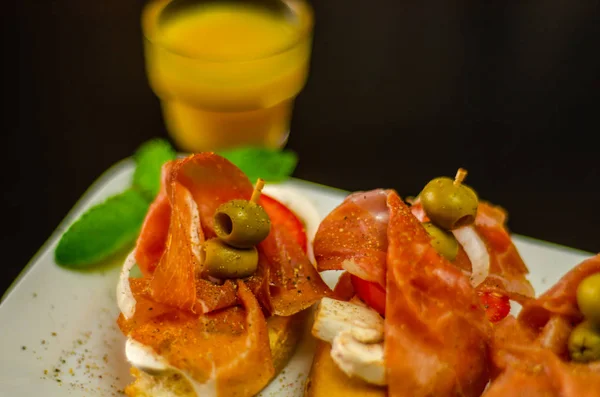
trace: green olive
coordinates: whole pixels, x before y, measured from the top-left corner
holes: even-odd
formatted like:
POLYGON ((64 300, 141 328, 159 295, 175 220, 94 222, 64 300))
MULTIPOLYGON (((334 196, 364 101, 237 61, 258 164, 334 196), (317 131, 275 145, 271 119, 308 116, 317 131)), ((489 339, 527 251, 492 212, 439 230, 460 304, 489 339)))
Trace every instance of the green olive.
POLYGON ((568 342, 568 347, 571 359, 577 362, 587 362, 600 360, 600 334, 588 321, 584 321, 572 330, 568 342))
POLYGON ((255 203, 245 200, 232 200, 219 206, 216 211, 214 217, 214 229, 217 236, 231 246, 239 248, 249 248, 255 246, 267 237, 270 231, 271 222, 263 207, 255 203))
POLYGON ((596 328, 600 329, 600 272, 587 277, 579 283, 577 290, 577 302, 580 310, 584 317, 592 323, 596 328))
POLYGON ((242 278, 250 276, 256 271, 258 264, 258 253, 256 247, 245 249, 239 249, 228 245, 216 237, 205 242, 202 249, 204 260, 204 264, 210 276, 217 278, 242 278))
POLYGON ((429 222, 423 224, 425 229, 431 237, 431 242, 433 247, 443 256, 452 262, 455 259, 458 253, 458 243, 456 239, 452 233, 444 230, 429 222))
POLYGON ((455 184, 452 179, 445 177, 441 177, 431 180, 425 187, 421 193, 420 197, 425 213, 433 223, 447 230, 452 230, 464 226, 469 225, 473 223, 477 214, 478 200, 476 193, 469 187, 461 183, 455 184))

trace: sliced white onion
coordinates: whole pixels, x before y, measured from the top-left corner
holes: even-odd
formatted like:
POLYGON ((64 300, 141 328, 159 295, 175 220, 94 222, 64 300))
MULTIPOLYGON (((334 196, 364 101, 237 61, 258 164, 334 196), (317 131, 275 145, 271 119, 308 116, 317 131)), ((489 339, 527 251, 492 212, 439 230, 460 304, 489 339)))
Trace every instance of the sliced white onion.
POLYGON ((384 348, 383 343, 362 343, 354 338, 351 331, 342 331, 333 340, 330 354, 332 359, 342 371, 350 377, 357 377, 362 379, 368 383, 383 386, 387 385, 386 373, 386 369, 384 357, 384 348))
POLYGON ((466 226, 452 231, 457 240, 462 246, 470 260, 472 266, 472 270, 470 278, 471 286, 476 287, 488 277, 490 266, 490 257, 486 246, 483 240, 482 240, 473 226, 466 226))
POLYGON ((315 206, 310 200, 293 188, 286 187, 281 185, 271 185, 264 186, 263 192, 279 201, 286 206, 304 223, 308 242, 307 247, 307 254, 312 264, 316 263, 313 250, 313 241, 321 221, 321 217, 315 206))
POLYGON ((129 337, 126 342, 125 353, 128 360, 133 366, 149 374, 156 375, 165 371, 169 366, 165 359, 156 353, 152 348, 141 343, 129 337))
POLYGON ((126 320, 130 318, 135 314, 136 301, 130 287, 129 280, 130 272, 136 263, 135 258, 135 249, 128 256, 125 261, 122 268, 116 290, 117 303, 119 308, 126 320))
POLYGON ((364 268, 357 263, 352 259, 347 259, 342 262, 341 267, 349 273, 362 279, 368 281, 376 281, 372 279, 372 274, 364 270, 364 268))

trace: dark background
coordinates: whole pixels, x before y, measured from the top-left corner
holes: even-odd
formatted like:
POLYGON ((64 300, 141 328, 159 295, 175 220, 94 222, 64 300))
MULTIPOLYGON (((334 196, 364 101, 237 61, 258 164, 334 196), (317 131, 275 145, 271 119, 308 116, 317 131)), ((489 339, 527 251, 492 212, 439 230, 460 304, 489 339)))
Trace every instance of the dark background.
MULTIPOLYGON (((468 181, 482 196, 509 209, 509 226, 514 232, 595 252, 600 251, 600 160, 598 143, 600 94, 600 9, 597 2, 550 0, 491 2, 430 2, 399 0, 357 1, 327 0, 313 2, 317 20, 310 79, 297 101, 289 146, 300 155, 297 177, 350 190, 393 187, 402 195, 415 195, 430 178, 441 175, 452 176, 459 165, 469 169, 468 181)), ((113 163, 130 155, 140 143, 154 136, 166 136, 158 101, 147 85, 139 23, 142 0, 18 0, 2 6, 3 49, 2 54, 2 219, 0 294, 4 291, 93 181, 113 163)))

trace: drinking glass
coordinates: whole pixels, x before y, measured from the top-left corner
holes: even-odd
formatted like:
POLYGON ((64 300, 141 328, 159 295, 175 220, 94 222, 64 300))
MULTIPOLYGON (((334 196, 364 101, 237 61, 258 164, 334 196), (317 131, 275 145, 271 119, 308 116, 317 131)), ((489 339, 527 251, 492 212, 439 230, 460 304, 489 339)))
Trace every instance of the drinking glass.
POLYGON ((148 79, 151 87, 160 100, 167 129, 179 148, 191 152, 214 151, 241 146, 277 148, 284 146, 287 142, 294 100, 306 83, 312 40, 313 14, 309 5, 303 0, 152 0, 143 8, 142 23, 145 41, 145 55, 148 79))

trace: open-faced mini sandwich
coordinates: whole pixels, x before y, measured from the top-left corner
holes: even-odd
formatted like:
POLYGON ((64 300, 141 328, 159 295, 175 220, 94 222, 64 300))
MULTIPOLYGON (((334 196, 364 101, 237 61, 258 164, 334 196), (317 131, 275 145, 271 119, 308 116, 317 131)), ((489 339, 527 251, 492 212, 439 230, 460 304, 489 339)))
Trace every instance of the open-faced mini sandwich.
POLYGON ((312 397, 389 396, 393 397, 446 396, 480 396, 490 379, 489 349, 495 324, 510 313, 510 299, 523 303, 534 296, 533 288, 526 278, 528 272, 505 227, 506 213, 500 208, 479 200, 475 192, 463 183, 467 171, 460 169, 455 179, 437 178, 428 183, 418 197, 409 204, 404 202, 395 191, 379 189, 351 194, 322 221, 314 241, 314 251, 319 271, 344 270, 334 291, 335 299, 324 297, 317 310, 312 333, 320 340, 306 388, 306 395, 312 397))
POLYGON ((492 380, 483 397, 525 396, 530 397, 600 397, 600 254, 584 261, 565 275, 551 288, 537 299, 526 302, 517 318, 510 316, 501 321, 495 328, 491 348, 492 380))
POLYGON ((149 210, 135 248, 124 264, 117 291, 117 298, 121 312, 117 324, 127 337, 126 352, 136 381, 124 390, 129 397, 161 396, 252 396, 259 392, 287 362, 298 340, 304 310, 331 293, 307 257, 306 233, 298 217, 278 201, 261 193, 261 180, 255 187, 239 169, 219 155, 203 153, 164 164, 160 192, 149 210), (144 276, 130 279, 129 272, 136 263, 144 276))

